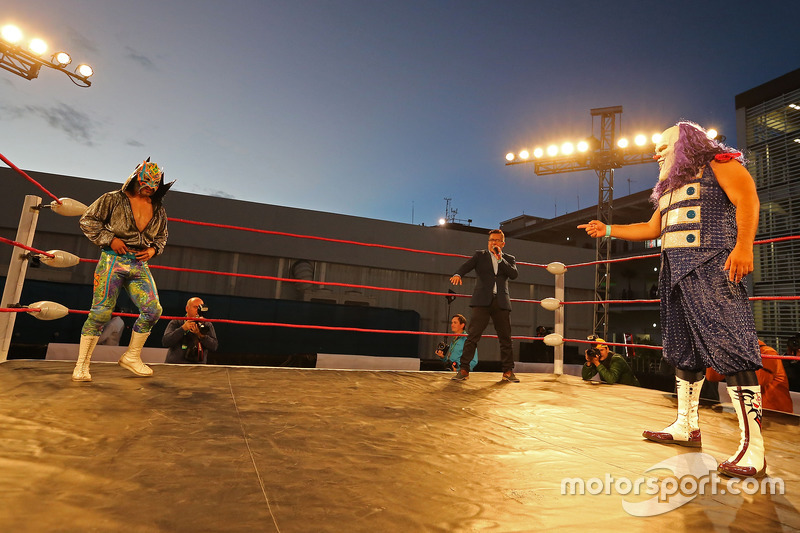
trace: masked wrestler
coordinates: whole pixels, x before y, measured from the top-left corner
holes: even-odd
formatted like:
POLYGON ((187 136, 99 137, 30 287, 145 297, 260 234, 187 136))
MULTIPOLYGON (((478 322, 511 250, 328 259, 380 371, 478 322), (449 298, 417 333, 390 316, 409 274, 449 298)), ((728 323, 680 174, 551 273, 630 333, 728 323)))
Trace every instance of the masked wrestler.
POLYGON ((592 237, 611 237, 636 241, 661 238, 662 246, 659 288, 664 350, 663 357, 676 368, 678 419, 661 431, 644 431, 643 436, 656 442, 701 447, 701 434, 698 422, 699 395, 707 366, 725 376, 741 430, 740 446, 735 453, 717 468, 722 474, 738 477, 760 476, 765 473, 766 466, 761 428, 761 393, 755 372, 762 366, 760 352, 744 277, 753 271, 753 245, 758 222, 759 202, 754 181, 744 166, 742 154, 708 137, 703 129, 691 122, 681 122, 663 132, 656 146, 656 158, 660 167, 659 181, 650 198, 658 206, 648 223, 609 226, 596 220, 580 225, 592 237))
POLYGON ((138 376, 151 376, 153 371, 141 361, 141 351, 153 325, 157 322, 162 312, 155 283, 149 269, 148 260, 163 252, 167 239, 167 215, 162 203, 163 197, 174 182, 163 184, 164 173, 159 166, 148 159, 137 166, 120 190, 104 194, 91 204, 80 220, 81 229, 89 240, 101 248, 101 255, 94 274, 93 302, 87 319, 82 328, 78 358, 72 377, 72 381, 91 381, 89 370, 91 356, 104 326, 111 318, 120 290, 124 288, 141 313, 134 324, 129 347, 117 363, 138 376))

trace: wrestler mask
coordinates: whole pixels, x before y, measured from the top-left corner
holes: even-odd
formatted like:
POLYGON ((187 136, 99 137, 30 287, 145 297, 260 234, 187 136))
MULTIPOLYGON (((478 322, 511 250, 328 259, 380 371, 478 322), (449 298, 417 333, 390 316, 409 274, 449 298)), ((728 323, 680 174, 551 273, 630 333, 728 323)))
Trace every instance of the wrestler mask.
POLYGON ((679 139, 680 129, 677 124, 665 130, 661 135, 661 140, 656 145, 656 150, 654 158, 658 162, 660 169, 659 180, 663 180, 668 177, 675 160, 675 145, 679 139))
POLYGON ((163 174, 163 172, 156 163, 149 162, 149 158, 138 167, 136 172, 137 176, 137 180, 140 188, 148 187, 154 190, 157 190, 161 181, 163 174))

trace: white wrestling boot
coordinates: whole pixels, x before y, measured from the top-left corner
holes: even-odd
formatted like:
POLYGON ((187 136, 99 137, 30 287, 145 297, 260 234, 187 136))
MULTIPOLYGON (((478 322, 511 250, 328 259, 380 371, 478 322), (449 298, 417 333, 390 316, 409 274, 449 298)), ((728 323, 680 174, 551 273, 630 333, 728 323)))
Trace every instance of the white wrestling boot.
POLYGON ((732 401, 734 409, 738 417, 741 434, 739 447, 736 453, 718 466, 718 471, 726 476, 743 478, 764 476, 766 469, 766 464, 763 438, 761 432, 762 409, 761 396, 761 389, 759 385, 752 386, 729 386, 727 389, 732 401))
POLYGON ((702 378, 696 382, 689 382, 676 376, 678 407, 677 418, 671 425, 660 431, 645 430, 642 435, 646 438, 653 441, 668 444, 676 444, 689 447, 702 447, 698 413, 700 392, 705 378, 702 378))
POLYGON ((142 362, 141 357, 141 351, 150 333, 141 333, 133 331, 128 349, 119 360, 118 364, 137 375, 137 376, 146 377, 152 376, 153 370, 142 362))
POLYGON ((98 336, 81 335, 80 340, 78 357, 72 376, 72 381, 81 382, 88 382, 92 381, 89 371, 91 357, 94 349, 100 337, 98 336))

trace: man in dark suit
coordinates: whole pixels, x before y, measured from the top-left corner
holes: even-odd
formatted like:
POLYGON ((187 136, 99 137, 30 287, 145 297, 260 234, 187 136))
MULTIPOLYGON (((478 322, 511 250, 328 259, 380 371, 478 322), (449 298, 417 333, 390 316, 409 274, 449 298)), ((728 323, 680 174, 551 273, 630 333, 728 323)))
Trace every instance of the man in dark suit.
POLYGON ((469 376, 469 365, 483 332, 491 319, 497 333, 500 345, 503 376, 502 381, 519 382, 513 371, 514 365, 510 319, 511 307, 508 284, 509 279, 516 279, 518 275, 514 257, 502 251, 505 244, 504 234, 500 229, 489 231, 488 249, 477 250, 472 258, 465 262, 450 279, 452 285, 461 285, 463 276, 474 269, 478 278, 470 304, 472 310, 467 339, 462 353, 460 370, 452 380, 457 381, 466 381, 469 376))

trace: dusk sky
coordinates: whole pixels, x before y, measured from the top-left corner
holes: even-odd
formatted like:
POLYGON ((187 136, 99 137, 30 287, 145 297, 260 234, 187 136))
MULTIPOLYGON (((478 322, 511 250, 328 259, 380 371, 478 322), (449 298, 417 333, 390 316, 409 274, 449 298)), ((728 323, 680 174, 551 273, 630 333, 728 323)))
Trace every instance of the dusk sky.
MULTIPOLYGON (((443 214, 448 196, 459 218, 485 228, 522 214, 550 217, 597 204, 597 178, 593 172, 538 177, 530 165, 505 167, 504 154, 552 141, 577 140, 592 134, 590 108, 622 105, 622 134, 661 131, 683 117, 717 129, 736 145, 734 96, 800 67, 800 7, 796 1, 723 2, 671 1, 531 1, 230 0, 3 0, 0 24, 15 23, 29 36, 37 36, 95 69, 91 88, 76 88, 64 74, 46 68, 31 82, 0 69, 0 152, 23 169, 120 182, 148 155, 161 165, 180 191, 409 223, 434 225, 443 214)), ((657 174, 655 164, 617 170, 615 198, 653 187, 657 174)), ((213 212, 197 218, 214 222, 213 212)))

